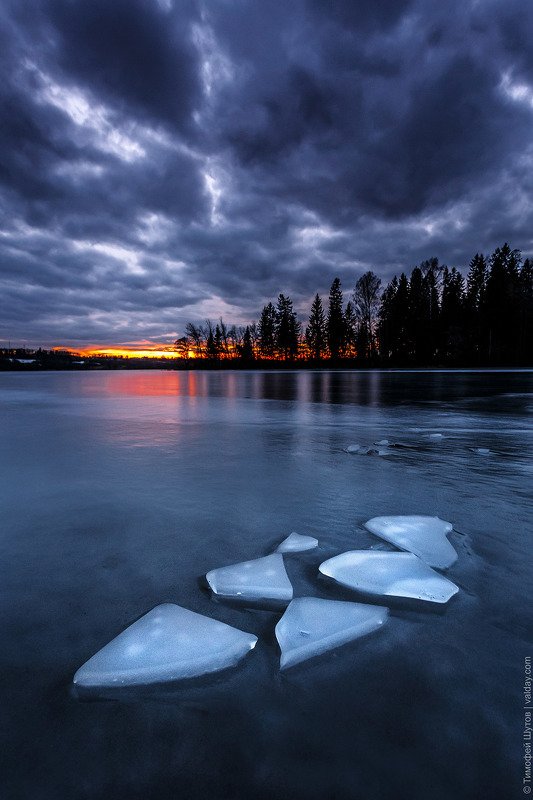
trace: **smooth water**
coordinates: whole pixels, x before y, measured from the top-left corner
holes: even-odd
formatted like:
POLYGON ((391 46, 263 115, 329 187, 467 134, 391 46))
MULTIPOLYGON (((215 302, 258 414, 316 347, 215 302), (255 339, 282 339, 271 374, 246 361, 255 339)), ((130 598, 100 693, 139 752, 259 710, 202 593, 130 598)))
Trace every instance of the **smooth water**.
POLYGON ((531 655, 533 372, 151 372, 11 373, 0 375, 1 614, 0 797, 4 800, 175 800, 205 798, 324 800, 469 800, 519 797, 522 793, 524 656, 531 655), (461 590, 444 608, 412 607, 397 601, 383 630, 280 674, 274 628, 280 613, 231 607, 213 602, 199 578, 212 568, 267 555, 292 531, 317 537, 320 548, 284 559, 296 594, 357 601, 355 595, 316 577, 319 563, 345 550, 390 547, 362 528, 372 516, 427 513, 455 523, 450 539, 460 557, 446 574, 461 590), (77 668, 134 620, 164 601, 177 603, 261 637, 254 651, 234 669, 193 683, 136 690, 98 699, 78 697, 70 684, 77 668), (385 457, 348 455, 343 448, 353 443, 369 446, 382 439, 414 445, 385 457))

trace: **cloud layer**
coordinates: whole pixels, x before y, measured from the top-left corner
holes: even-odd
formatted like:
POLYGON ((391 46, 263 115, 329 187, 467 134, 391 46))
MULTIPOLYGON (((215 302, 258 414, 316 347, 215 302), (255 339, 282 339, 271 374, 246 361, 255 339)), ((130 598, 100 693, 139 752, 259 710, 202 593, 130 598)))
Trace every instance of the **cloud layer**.
POLYGON ((0 130, 0 339, 46 345, 169 340, 182 333, 186 321, 223 314, 229 322, 243 323, 256 317, 262 304, 282 291, 291 295, 303 313, 313 292, 325 293, 337 274, 348 292, 361 272, 371 267, 385 279, 431 255, 463 268, 477 249, 488 251, 506 239, 529 255, 533 253, 533 48, 533 6, 529 0, 449 0, 328 0, 213 0, 206 4, 184 0, 11 0, 0 10, 1 125, 0 130))

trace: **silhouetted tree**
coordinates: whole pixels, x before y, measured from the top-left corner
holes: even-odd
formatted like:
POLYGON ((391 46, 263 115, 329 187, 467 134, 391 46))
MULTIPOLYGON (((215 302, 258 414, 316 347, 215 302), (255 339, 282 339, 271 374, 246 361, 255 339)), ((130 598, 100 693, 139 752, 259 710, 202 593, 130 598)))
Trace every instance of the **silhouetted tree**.
POLYGON ((358 354, 362 357, 369 359, 373 357, 375 350, 375 339, 380 302, 381 279, 371 271, 367 271, 357 280, 353 295, 354 310, 358 323, 358 354))
POLYGON ((391 359, 394 351, 397 327, 397 321, 395 317, 395 301, 398 288, 398 280, 395 275, 392 280, 385 288, 382 294, 379 312, 378 313, 378 329, 379 351, 380 357, 387 361, 391 359))
POLYGON ((466 342, 468 357, 472 363, 481 363, 487 354, 487 342, 485 334, 485 322, 484 318, 485 308, 485 297, 488 269, 486 260, 483 254, 477 253, 470 262, 466 283, 465 302, 466 342))
POLYGON ((440 333, 440 355, 447 361, 452 363, 461 359, 464 355, 465 342, 464 331, 464 279, 460 272, 454 267, 450 270, 445 266, 443 274, 443 280, 441 304, 440 333))
POLYGON ((305 334, 306 341, 312 355, 315 360, 319 360, 323 357, 327 344, 327 334, 326 321, 323 309, 322 301, 318 293, 317 293, 312 304, 307 328, 305 334))
POLYGON ((410 308, 409 297, 409 282, 405 273, 401 273, 394 296, 392 306, 392 324, 396 332, 393 341, 391 360, 395 363, 402 365, 408 363, 411 350, 409 340, 408 320, 410 308))
POLYGON ((533 262, 530 258, 525 260, 520 271, 519 282, 519 288, 520 298, 518 310, 517 363, 531 363, 533 354, 533 262))
POLYGON ((298 352, 298 343, 300 330, 300 326, 293 308, 293 304, 290 298, 280 294, 278 300, 276 310, 276 319, 275 338, 277 349, 284 359, 287 360, 296 357, 298 352))
POLYGON ((204 326, 196 325, 192 323, 187 323, 186 328, 186 335, 191 344, 191 348, 194 352, 196 357, 201 357, 203 354, 203 348, 206 338, 206 330, 204 326))
POLYGON ((344 352, 343 354, 349 357, 354 357, 356 354, 356 343, 357 323, 357 319, 352 301, 348 301, 344 313, 345 346, 344 352))
POLYGON ((516 309, 519 293, 519 278, 521 258, 519 250, 512 250, 506 242, 501 248, 496 248, 490 259, 490 268, 486 284, 485 299, 485 317, 487 330, 488 348, 488 363, 503 363, 507 361, 513 362, 515 357, 516 339, 518 332, 516 309))
POLYGON ((345 334, 343 304, 343 296, 340 279, 337 276, 333 281, 330 289, 327 319, 327 342, 331 359, 337 359, 343 351, 345 343, 345 334))
POLYGON ((242 338, 242 342, 238 346, 238 351, 241 358, 244 362, 249 362, 253 361, 255 357, 252 337, 251 333, 250 326, 246 326, 242 338))
POLYGON ((216 330, 213 326, 212 322, 208 319, 206 322, 206 328, 207 332, 206 339, 206 357, 212 360, 218 360, 220 353, 220 329, 218 332, 218 337, 216 330))
POLYGON ((258 326, 258 345, 261 356, 267 358, 273 358, 275 354, 276 340, 276 309, 270 301, 262 310, 258 326))

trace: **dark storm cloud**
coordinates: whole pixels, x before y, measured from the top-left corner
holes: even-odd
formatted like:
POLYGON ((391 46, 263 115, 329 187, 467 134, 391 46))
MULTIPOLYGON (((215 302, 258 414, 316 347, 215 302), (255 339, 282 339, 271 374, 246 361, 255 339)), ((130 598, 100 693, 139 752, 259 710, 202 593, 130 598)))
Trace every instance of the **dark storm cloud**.
POLYGON ((0 242, 1 336, 40 343, 114 342, 179 335, 186 321, 222 314, 230 321, 242 322, 256 316, 262 304, 281 291, 290 293, 303 312, 315 290, 325 293, 336 274, 348 291, 361 271, 371 267, 385 279, 431 255, 463 267, 477 249, 489 250, 506 239, 529 255, 532 251, 533 81, 533 5, 527 0, 440 3, 435 0, 294 0, 192 2, 172 0, 43 0, 29 3, 12 1, 0 9, 0 106, 0 242))
POLYGON ((199 74, 199 55, 191 39, 190 26, 196 15, 193 3, 180 0, 179 11, 170 19, 165 7, 148 0, 92 0, 88 3, 71 2, 71 0, 51 0, 45 11, 51 28, 58 65, 67 74, 86 87, 97 92, 121 112, 129 111, 151 120, 156 119, 183 130, 188 129, 201 92, 199 74))

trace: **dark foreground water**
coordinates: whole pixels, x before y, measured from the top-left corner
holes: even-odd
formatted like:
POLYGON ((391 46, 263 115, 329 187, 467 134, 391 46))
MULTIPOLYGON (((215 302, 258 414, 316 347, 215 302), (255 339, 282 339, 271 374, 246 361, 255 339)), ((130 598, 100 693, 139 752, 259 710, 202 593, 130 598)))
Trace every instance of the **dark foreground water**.
POLYGON ((533 374, 524 372, 340 373, 93 372, 0 375, 1 553, 0 598, 0 743, 2 800, 180 800, 206 798, 324 800, 500 800, 523 797, 524 657, 531 654, 533 374), (340 551, 378 544, 361 526, 372 515, 434 514, 455 523, 451 539, 460 556, 448 575, 462 590, 444 609, 394 607, 389 623, 376 634, 279 675, 274 613, 230 608, 213 602, 198 581, 211 568, 264 555, 292 530, 318 537, 321 550, 285 559, 297 595, 342 596, 329 585, 316 581, 317 564, 340 551), (88 701, 77 698, 70 687, 73 673, 85 660, 143 613, 162 601, 173 601, 261 636, 255 651, 230 672, 201 681, 88 701), (386 458, 347 455, 342 448, 384 438, 416 445, 386 458), (476 455, 469 447, 490 447, 490 456, 476 455), (446 434, 442 441, 427 438, 433 431, 446 434))

